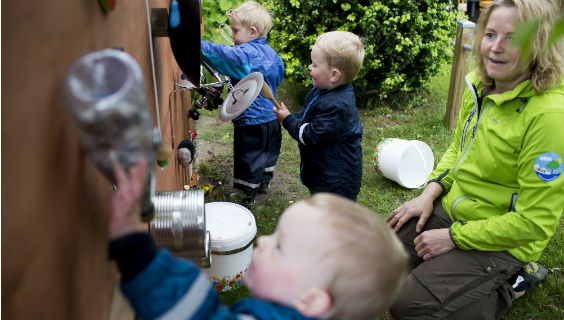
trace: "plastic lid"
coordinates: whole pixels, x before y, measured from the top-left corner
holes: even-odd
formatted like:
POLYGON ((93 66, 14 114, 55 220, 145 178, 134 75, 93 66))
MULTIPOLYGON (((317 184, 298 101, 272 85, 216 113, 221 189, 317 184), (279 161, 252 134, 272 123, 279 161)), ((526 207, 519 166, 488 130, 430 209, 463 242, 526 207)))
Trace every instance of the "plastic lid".
POLYGON ((206 228, 210 233, 211 239, 211 250, 222 252, 235 250, 245 246, 252 241, 256 234, 257 230, 255 219, 252 213, 246 208, 237 204, 229 202, 213 202, 205 204, 206 228))

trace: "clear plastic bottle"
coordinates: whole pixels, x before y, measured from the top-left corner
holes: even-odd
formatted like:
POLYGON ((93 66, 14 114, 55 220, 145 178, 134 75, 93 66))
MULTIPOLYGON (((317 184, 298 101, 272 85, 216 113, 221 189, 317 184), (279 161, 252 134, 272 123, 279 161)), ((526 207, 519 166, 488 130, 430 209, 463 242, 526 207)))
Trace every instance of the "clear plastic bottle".
MULTIPOLYGON (((113 182, 115 182, 111 168, 111 163, 117 160, 125 169, 137 163, 139 157, 145 158, 150 169, 155 162, 157 146, 160 142, 160 133, 154 129, 148 107, 143 76, 138 64, 129 54, 115 49, 105 49, 86 54, 72 63, 64 76, 62 88, 64 101, 78 125, 83 146, 89 156, 100 170, 113 182)), ((154 173, 151 169, 148 189, 154 189, 154 173)), ((146 192, 144 208, 150 204, 149 196, 155 192, 146 192)))

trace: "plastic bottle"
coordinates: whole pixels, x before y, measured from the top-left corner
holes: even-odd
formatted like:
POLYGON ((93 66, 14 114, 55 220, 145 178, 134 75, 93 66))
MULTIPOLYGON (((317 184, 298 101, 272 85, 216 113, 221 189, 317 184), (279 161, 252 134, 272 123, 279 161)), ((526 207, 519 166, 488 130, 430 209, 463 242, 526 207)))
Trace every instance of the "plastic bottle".
MULTIPOLYGON (((115 182, 111 168, 112 161, 118 161, 125 169, 137 163, 139 157, 145 158, 149 167, 155 162, 157 145, 161 142, 158 130, 153 129, 153 124, 148 109, 144 82, 141 70, 135 59, 126 53, 115 49, 105 49, 86 54, 72 63, 64 76, 62 88, 64 100, 79 128, 83 147, 96 165, 111 181, 115 182)), ((150 175, 149 189, 154 189, 154 173, 152 169, 150 175)), ((154 192, 146 192, 144 208, 150 204, 149 198, 154 192)))

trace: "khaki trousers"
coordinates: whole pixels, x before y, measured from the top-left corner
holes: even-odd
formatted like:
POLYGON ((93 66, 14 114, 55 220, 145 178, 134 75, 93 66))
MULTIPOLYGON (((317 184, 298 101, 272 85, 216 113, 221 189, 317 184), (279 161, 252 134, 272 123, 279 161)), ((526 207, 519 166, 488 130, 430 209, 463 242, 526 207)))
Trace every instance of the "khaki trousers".
MULTIPOLYGON (((508 280, 525 264, 505 251, 489 252, 483 251, 454 249, 449 252, 425 261, 418 257, 413 242, 418 233, 414 230, 419 219, 415 218, 407 222, 398 233, 409 256, 409 273, 399 296, 390 311, 394 319, 500 319, 511 307, 514 293, 508 280)), ((422 231, 442 228, 448 228, 452 223, 438 199, 434 203, 433 212, 422 231)))

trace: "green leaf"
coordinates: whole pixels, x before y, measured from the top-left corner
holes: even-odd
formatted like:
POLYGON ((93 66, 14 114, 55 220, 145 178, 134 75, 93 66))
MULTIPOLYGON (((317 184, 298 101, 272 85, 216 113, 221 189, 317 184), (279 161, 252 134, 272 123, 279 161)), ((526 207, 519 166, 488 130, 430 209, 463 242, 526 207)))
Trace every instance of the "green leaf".
POLYGON ((234 9, 235 8, 234 3, 233 1, 227 0, 220 0, 219 3, 219 7, 222 12, 223 13, 224 13, 230 9, 234 9))
POLYGON ((549 38, 547 45, 549 47, 553 45, 560 38, 564 37, 564 16, 562 16, 556 23, 549 38))
POLYGON ((541 20, 540 18, 536 18, 519 25, 517 27, 514 33, 511 45, 520 49, 522 59, 526 59, 530 52, 530 48, 533 41, 535 35, 539 28, 541 20))

